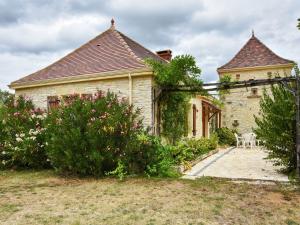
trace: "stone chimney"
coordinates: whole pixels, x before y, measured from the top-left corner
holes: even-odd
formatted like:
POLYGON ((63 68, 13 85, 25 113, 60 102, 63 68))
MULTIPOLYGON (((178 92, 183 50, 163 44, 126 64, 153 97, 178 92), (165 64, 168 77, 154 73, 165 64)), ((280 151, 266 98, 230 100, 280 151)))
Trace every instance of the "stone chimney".
POLYGON ((170 50, 163 50, 161 51, 157 51, 156 54, 162 58, 168 61, 170 61, 172 58, 172 51, 170 50))

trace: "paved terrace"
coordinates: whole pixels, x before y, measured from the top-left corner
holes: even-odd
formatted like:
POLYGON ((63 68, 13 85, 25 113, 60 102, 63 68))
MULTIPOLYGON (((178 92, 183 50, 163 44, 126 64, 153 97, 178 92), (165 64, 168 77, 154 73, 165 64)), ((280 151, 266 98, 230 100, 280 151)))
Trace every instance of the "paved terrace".
POLYGON ((287 176, 278 172, 279 167, 275 167, 269 160, 265 159, 267 157, 267 153, 260 147, 257 147, 252 149, 235 148, 231 148, 224 150, 222 150, 215 154, 205 159, 197 164, 190 170, 186 172, 184 178, 190 179, 194 179, 198 177, 205 176, 217 177, 235 179, 243 179, 272 181, 276 181, 285 182, 289 181, 287 176))

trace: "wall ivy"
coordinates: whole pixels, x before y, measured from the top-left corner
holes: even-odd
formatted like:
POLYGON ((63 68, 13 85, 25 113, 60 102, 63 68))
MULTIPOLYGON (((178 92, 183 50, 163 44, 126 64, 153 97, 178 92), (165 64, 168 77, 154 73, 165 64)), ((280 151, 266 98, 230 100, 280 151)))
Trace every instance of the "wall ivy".
MULTIPOLYGON (((182 92, 163 92, 158 100, 159 102, 161 113, 161 120, 162 130, 161 135, 165 137, 169 142, 173 144, 177 142, 180 138, 187 135, 188 129, 187 120, 187 116, 189 108, 189 102, 193 94, 194 93, 182 92)), ((194 57, 190 55, 181 55, 173 58, 169 63, 161 62, 150 59, 147 60, 147 62, 153 69, 155 77, 156 84, 160 87, 174 87, 181 85, 202 86, 202 80, 200 80, 201 69, 197 65, 194 57)))

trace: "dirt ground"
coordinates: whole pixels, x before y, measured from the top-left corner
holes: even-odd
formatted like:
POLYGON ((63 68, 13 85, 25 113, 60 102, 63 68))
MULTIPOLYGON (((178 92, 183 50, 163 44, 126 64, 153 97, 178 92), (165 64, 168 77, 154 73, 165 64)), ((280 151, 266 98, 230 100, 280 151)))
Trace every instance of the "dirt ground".
POLYGON ((300 192, 298 186, 278 184, 270 185, 238 183, 215 178, 203 178, 196 180, 131 178, 121 181, 112 178, 100 179, 88 179, 66 178, 55 175, 52 171, 30 172, 24 172, 0 171, 0 224, 70 224, 74 225, 85 224, 196 224, 206 224, 210 225, 219 224, 260 224, 282 224, 293 225, 300 224, 300 192))

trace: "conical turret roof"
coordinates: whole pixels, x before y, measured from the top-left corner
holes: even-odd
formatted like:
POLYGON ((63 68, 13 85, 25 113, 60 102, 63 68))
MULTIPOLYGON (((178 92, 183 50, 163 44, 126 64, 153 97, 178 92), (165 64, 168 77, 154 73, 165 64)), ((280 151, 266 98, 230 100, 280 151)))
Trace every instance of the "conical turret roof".
POLYGON ((280 57, 271 50, 256 37, 253 33, 251 38, 248 41, 242 48, 229 62, 222 66, 218 68, 218 71, 223 70, 227 70, 240 68, 255 67, 275 65, 291 64, 294 62, 293 61, 280 57))

